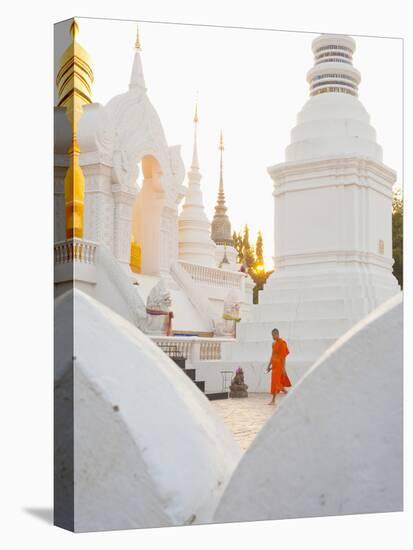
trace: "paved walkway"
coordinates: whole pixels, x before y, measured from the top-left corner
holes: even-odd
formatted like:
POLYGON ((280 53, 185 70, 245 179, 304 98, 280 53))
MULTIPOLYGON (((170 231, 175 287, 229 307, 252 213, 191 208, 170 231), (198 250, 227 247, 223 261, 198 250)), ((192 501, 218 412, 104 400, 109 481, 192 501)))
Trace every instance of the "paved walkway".
MULTIPOLYGON (((247 449, 268 418, 269 418, 275 409, 267 405, 271 396, 265 393, 250 393, 248 398, 233 398, 233 399, 210 401, 215 408, 218 414, 221 415, 226 425, 232 432, 235 438, 243 450, 247 449)), ((282 400, 284 396, 277 396, 277 400, 282 400)))

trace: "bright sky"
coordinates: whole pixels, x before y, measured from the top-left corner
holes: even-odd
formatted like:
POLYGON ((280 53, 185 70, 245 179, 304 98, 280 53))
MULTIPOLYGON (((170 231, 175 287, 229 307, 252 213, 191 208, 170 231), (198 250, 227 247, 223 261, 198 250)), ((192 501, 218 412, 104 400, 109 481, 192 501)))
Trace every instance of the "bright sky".
MULTIPOLYGON (((248 222, 253 240, 260 229, 263 233, 266 263, 272 266, 273 244, 273 211, 272 182, 266 170, 268 166, 283 162, 285 150, 298 113, 308 98, 307 71, 313 64, 311 41, 316 36, 308 33, 219 28, 140 22, 139 26, 143 67, 149 96, 161 119, 169 145, 182 144, 182 159, 188 171, 192 150, 194 104, 197 93, 199 110, 198 147, 205 207, 208 215, 212 219, 218 184, 219 164, 218 140, 221 127, 224 135, 224 179, 228 210, 233 229, 237 230, 248 222)), ((361 71, 362 79, 358 96, 369 112, 384 152, 384 162, 398 172, 398 185, 402 187, 402 42, 398 39, 355 37, 357 45, 353 64, 361 71)), ((93 90, 94 101, 105 104, 115 95, 127 91, 134 52, 136 22, 84 19, 80 17, 78 41, 90 53, 95 79, 93 90)), ((56 59, 67 44, 56 44, 56 59)))

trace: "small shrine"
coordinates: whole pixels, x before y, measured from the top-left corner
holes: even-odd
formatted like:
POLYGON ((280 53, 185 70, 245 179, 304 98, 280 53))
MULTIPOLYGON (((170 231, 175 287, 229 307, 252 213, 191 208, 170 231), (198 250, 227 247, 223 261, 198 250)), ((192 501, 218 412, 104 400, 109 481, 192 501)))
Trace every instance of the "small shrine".
POLYGON ((237 398, 248 397, 248 391, 247 393, 248 386, 244 381, 244 373, 242 368, 238 368, 231 382, 230 389, 229 398, 237 398))

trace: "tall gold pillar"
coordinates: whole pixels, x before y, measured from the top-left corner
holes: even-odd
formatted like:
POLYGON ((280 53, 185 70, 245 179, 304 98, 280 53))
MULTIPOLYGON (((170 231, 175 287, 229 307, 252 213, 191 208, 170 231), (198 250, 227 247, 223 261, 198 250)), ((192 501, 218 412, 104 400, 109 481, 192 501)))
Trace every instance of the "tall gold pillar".
POLYGON ((135 273, 141 273, 141 248, 139 244, 138 244, 132 236, 131 240, 130 263, 131 270, 135 273))
POLYGON ((90 56, 76 40, 79 29, 77 22, 74 18, 70 28, 72 41, 61 57, 59 70, 56 79, 59 97, 58 106, 66 108, 66 113, 72 128, 72 140, 68 151, 69 159, 69 167, 66 173, 64 183, 66 230, 66 238, 83 238, 84 216, 84 175, 79 163, 80 149, 77 140, 77 133, 78 123, 83 111, 83 106, 92 102, 92 85, 94 78, 90 63, 90 56))

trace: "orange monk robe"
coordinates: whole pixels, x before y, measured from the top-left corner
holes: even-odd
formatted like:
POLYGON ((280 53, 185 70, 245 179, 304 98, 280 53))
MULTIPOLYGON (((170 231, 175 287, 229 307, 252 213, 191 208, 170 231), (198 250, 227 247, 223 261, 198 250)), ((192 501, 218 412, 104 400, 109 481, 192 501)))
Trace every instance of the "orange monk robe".
POLYGON ((272 366, 271 389, 271 394, 275 394, 280 392, 287 386, 291 386, 291 383, 284 369, 286 356, 290 353, 286 342, 283 339, 279 338, 272 343, 272 358, 271 362, 272 366))

